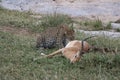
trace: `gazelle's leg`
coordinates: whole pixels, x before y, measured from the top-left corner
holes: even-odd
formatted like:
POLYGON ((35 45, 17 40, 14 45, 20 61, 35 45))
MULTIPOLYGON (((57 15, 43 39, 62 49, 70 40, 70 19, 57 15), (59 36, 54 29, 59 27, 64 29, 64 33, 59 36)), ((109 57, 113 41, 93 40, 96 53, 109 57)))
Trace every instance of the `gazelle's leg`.
POLYGON ((60 49, 48 55, 45 56, 49 58, 54 56, 55 55, 62 53, 62 50, 65 48, 61 48, 63 49, 60 49))

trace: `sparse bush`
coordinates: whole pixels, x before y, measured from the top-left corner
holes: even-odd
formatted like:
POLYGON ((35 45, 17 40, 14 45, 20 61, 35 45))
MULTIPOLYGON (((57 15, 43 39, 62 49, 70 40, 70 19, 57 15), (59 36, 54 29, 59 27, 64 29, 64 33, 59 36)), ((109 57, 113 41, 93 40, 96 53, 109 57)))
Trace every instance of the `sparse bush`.
POLYGON ((98 19, 94 21, 92 22, 94 23, 91 23, 93 26, 94 27, 97 29, 101 29, 102 26, 103 28, 102 21, 98 19))
POLYGON ((72 20, 69 16, 60 14, 53 13, 55 14, 49 14, 42 17, 41 22, 41 26, 44 27, 56 27, 62 24, 65 24, 70 25, 72 22, 72 20))
POLYGON ((116 29, 117 32, 120 32, 120 29, 116 29))
POLYGON ((112 28, 111 27, 109 23, 106 28, 104 25, 103 27, 103 24, 101 20, 99 19, 95 19, 97 20, 88 20, 79 22, 79 25, 83 26, 81 28, 81 29, 88 30, 104 30, 112 28))
POLYGON ((84 25, 93 29, 94 30, 102 30, 103 28, 102 21, 98 19, 91 21, 86 21, 84 24, 84 25))
POLYGON ((111 22, 109 22, 105 28, 106 29, 111 29, 111 22))
POLYGON ((120 54, 116 54, 113 60, 113 61, 117 67, 119 65, 120 67, 120 54))

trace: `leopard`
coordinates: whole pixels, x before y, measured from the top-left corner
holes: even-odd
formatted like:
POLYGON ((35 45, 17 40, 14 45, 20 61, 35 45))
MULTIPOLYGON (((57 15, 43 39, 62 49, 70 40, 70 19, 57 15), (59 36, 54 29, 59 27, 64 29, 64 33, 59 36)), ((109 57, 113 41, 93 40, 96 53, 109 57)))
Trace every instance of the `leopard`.
POLYGON ((36 44, 36 48, 42 48, 47 49, 45 48, 49 49, 56 48, 61 48, 66 46, 67 42, 68 42, 75 39, 75 33, 74 29, 66 25, 62 24, 56 27, 49 27, 44 31, 40 34, 41 35, 37 37, 36 44))

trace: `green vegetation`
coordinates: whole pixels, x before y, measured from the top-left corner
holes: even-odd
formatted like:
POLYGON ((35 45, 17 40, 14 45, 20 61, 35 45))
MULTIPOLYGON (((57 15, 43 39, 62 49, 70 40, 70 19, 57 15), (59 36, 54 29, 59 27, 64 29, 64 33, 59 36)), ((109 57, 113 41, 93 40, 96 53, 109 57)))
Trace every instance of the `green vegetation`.
POLYGON ((101 20, 98 19, 94 21, 86 22, 84 24, 85 26, 89 26, 89 25, 98 30, 101 29, 102 29, 103 25, 102 27, 102 23, 101 20))
POLYGON ((109 22, 105 28, 106 29, 111 29, 112 27, 111 26, 111 22, 109 22))
POLYGON ((116 29, 117 32, 120 32, 120 29, 116 29))
MULTIPOLYGON (((3 80, 17 80, 15 79, 22 80, 32 80, 39 79, 60 80, 62 79, 71 80, 75 79, 80 80, 84 80, 88 79, 93 80, 102 80, 100 79, 107 80, 119 80, 120 78, 120 67, 119 69, 120 63, 120 56, 119 51, 116 55, 112 54, 102 54, 98 52, 92 52, 83 56, 80 62, 74 64, 70 64, 70 62, 66 59, 62 57, 58 56, 54 57, 50 59, 44 58, 39 59, 35 61, 32 60, 35 58, 40 57, 40 50, 36 50, 34 46, 35 46, 35 40, 31 37, 16 36, 16 35, 4 32, 0 32, 0 41, 1 45, 0 46, 0 59, 1 63, 0 68, 0 79, 3 80)), ((47 54, 55 50, 44 50, 44 53, 48 53, 47 54)))
POLYGON ((34 18, 30 16, 35 14, 32 14, 32 13, 28 11, 29 12, 24 12, 14 11, 8 10, 1 7, 0 8, 0 25, 5 26, 14 26, 20 28, 27 28, 31 30, 32 31, 36 32, 40 32, 46 27, 56 27, 61 24, 68 24, 68 25, 72 23, 72 19, 65 15, 57 14, 53 14, 43 15, 43 17, 39 19, 40 18, 34 18))
POLYGON ((111 29, 111 24, 109 23, 108 22, 107 26, 103 26, 103 24, 101 20, 99 19, 95 19, 97 20, 89 20, 78 22, 80 26, 81 25, 82 26, 81 29, 88 30, 107 30, 111 29))
MULTIPOLYGON (((120 39, 111 39, 107 37, 103 37, 93 38, 87 41, 91 44, 100 47, 107 47, 111 49, 115 49, 117 48, 118 50, 116 54, 114 54, 111 52, 104 54, 100 52, 91 52, 87 54, 83 55, 82 59, 78 63, 72 64, 70 64, 69 60, 60 56, 57 56, 49 59, 47 58, 41 58, 35 61, 34 60, 35 58, 42 57, 40 54, 42 52, 46 54, 48 54, 56 50, 56 49, 50 49, 40 50, 42 49, 37 50, 35 47, 35 43, 36 39, 35 36, 31 35, 21 35, 5 31, 0 30, 0 80, 119 80, 120 78, 120 39)), ((72 22, 65 22, 63 21, 69 19, 67 18, 63 19, 65 20, 60 19, 56 20, 56 21, 53 26, 50 22, 54 22, 55 19, 49 18, 47 19, 49 24, 44 24, 44 18, 40 19, 32 18, 29 13, 24 13, 16 11, 11 11, 0 8, 0 27, 8 26, 14 28, 19 28, 24 30, 24 28, 31 30, 36 33, 41 31, 43 27, 49 26, 51 27, 56 25, 60 23, 70 24, 72 22), (38 23, 41 19, 42 23, 38 23), (49 21, 49 19, 51 20, 53 21, 49 21), (61 22, 58 21, 60 20, 61 22), (37 22, 38 24, 35 23, 37 22)), ((76 37, 77 35, 77 39, 82 39, 88 36, 82 33, 77 32, 76 37)))
POLYGON ((41 22, 41 26, 46 27, 54 27, 58 26, 62 24, 67 24, 68 25, 72 24, 72 20, 69 16, 60 14, 53 13, 55 14, 44 15, 46 16, 42 17, 41 22))
POLYGON ((1 6, 0 9, 0 25, 3 26, 11 26, 19 28, 27 28, 31 30, 32 31, 36 32, 40 32, 42 28, 40 25, 39 20, 39 19, 34 18, 29 15, 32 15, 28 12, 29 13, 25 12, 14 11, 3 9, 1 6))
MULTIPOLYGON (((119 44, 120 40, 120 39, 116 38, 113 39, 113 38, 108 37, 104 35, 102 36, 97 36, 88 40, 87 41, 92 45, 95 47, 101 48, 105 48, 109 49, 108 53, 111 53, 109 54, 114 53, 115 50, 119 55, 120 51, 120 42, 119 44), (113 51, 113 52, 112 53, 112 51, 113 51)), ((77 32, 76 39, 81 40, 85 38, 90 36, 91 35, 86 35, 83 33, 77 32)))

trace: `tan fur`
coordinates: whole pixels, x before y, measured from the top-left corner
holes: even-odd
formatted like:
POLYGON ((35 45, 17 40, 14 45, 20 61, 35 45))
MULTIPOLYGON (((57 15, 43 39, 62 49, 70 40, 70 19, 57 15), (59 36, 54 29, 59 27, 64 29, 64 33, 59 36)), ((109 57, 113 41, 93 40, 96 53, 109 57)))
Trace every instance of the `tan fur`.
MULTIPOLYGON (((60 54, 62 53, 64 57, 65 56, 68 60, 69 59, 71 63, 74 63, 80 60, 81 59, 81 55, 79 55, 81 50, 82 44, 81 46, 81 41, 77 40, 73 40, 75 41, 70 41, 65 47, 65 48, 60 49, 48 55, 47 56, 47 57, 51 57, 55 55, 60 54)), ((85 40, 84 43, 83 52, 88 52, 90 48, 90 46, 85 40)))

